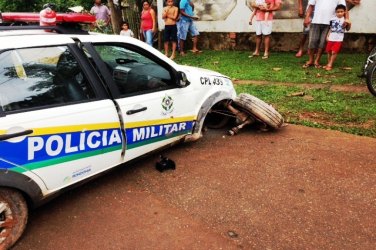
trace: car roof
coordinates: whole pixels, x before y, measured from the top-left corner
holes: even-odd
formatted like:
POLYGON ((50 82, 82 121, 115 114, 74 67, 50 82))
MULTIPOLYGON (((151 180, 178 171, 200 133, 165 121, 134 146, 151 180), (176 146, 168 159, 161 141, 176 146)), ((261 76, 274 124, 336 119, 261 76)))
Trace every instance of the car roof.
POLYGON ((20 31, 15 32, 11 31, 7 31, 3 32, 0 32, 0 49, 26 48, 27 47, 43 46, 60 45, 70 43, 74 43, 74 40, 70 36, 64 35, 58 35, 60 36, 49 34, 40 34, 33 33, 31 36, 30 32, 26 32, 26 31, 21 34, 16 33, 20 31), (27 38, 24 36, 27 35, 27 38))
POLYGON ((172 65, 177 65, 175 62, 165 57, 158 50, 143 42, 137 39, 131 37, 116 35, 109 35, 97 33, 93 33, 84 35, 80 34, 61 34, 54 32, 47 32, 43 30, 8 30, 6 31, 0 31, 0 50, 6 50, 8 49, 23 48, 45 46, 54 46, 58 45, 71 44, 75 43, 75 40, 78 40, 82 42, 95 43, 125 43, 130 45, 134 45, 150 52, 162 60, 167 61, 172 65))

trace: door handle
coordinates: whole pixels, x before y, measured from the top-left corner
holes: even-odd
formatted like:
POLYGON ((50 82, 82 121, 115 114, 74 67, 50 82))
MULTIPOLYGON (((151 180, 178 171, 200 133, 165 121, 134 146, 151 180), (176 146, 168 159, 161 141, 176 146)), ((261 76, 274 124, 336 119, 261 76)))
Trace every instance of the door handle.
POLYGON ((126 111, 126 114, 129 115, 130 115, 140 112, 147 110, 147 107, 142 107, 142 108, 130 110, 126 111))
POLYGON ((9 134, 0 135, 0 141, 6 140, 16 137, 28 135, 33 133, 33 130, 25 130, 25 131, 9 134))

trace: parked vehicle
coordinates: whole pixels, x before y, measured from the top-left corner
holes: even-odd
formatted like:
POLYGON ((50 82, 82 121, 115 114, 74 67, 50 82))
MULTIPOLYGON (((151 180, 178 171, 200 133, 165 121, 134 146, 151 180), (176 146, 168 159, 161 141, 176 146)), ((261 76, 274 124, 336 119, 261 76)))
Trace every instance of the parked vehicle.
POLYGON ((365 77, 366 79, 367 88, 368 88, 372 95, 376 96, 376 47, 374 47, 369 54, 363 67, 363 72, 362 77, 365 77))

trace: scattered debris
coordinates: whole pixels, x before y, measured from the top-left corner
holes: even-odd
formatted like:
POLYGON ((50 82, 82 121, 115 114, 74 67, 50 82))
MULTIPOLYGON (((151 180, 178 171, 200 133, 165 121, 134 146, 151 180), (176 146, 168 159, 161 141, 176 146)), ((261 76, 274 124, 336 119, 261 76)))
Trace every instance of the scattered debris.
POLYGON ((322 77, 320 73, 317 73, 316 76, 318 78, 322 77))
POLYGON ((344 67, 341 69, 346 70, 352 70, 352 67, 344 67))
POLYGON ((233 238, 237 238, 238 236, 239 235, 235 232, 233 231, 229 231, 227 232, 229 237, 233 238))
POLYGON ((173 160, 169 159, 166 157, 162 155, 160 155, 160 159, 157 163, 156 161, 156 169, 160 172, 162 172, 169 169, 175 170, 176 168, 175 162, 173 160))
POLYGON ((273 71, 279 71, 283 69, 281 68, 279 68, 275 67, 277 68, 272 68, 273 71))
POLYGON ((218 65, 219 63, 219 61, 214 61, 213 63, 214 65, 218 65))
POLYGON ((303 97, 304 100, 309 101, 313 101, 314 99, 314 97, 309 95, 307 95, 303 97))
POLYGON ((288 97, 289 97, 304 96, 305 94, 305 92, 303 91, 298 91, 300 92, 295 92, 291 94, 288 95, 288 97))
POLYGON ((333 82, 329 80, 324 80, 322 83, 325 84, 333 82))

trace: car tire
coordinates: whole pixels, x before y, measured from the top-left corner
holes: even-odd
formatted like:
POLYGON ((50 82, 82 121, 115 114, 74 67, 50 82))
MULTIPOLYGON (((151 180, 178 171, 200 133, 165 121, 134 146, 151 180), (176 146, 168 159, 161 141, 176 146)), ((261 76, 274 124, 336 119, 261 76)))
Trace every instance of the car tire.
POLYGON ((276 129, 280 128, 284 122, 282 115, 277 112, 272 106, 268 104, 256 97, 245 93, 240 93, 234 100, 235 105, 253 116, 258 120, 264 123, 270 127, 276 129))
POLYGON ((22 234, 26 226, 28 217, 28 210, 26 202, 24 198, 21 193, 15 190, 8 188, 0 188, 0 249, 7 249, 11 247, 19 238, 22 234))

